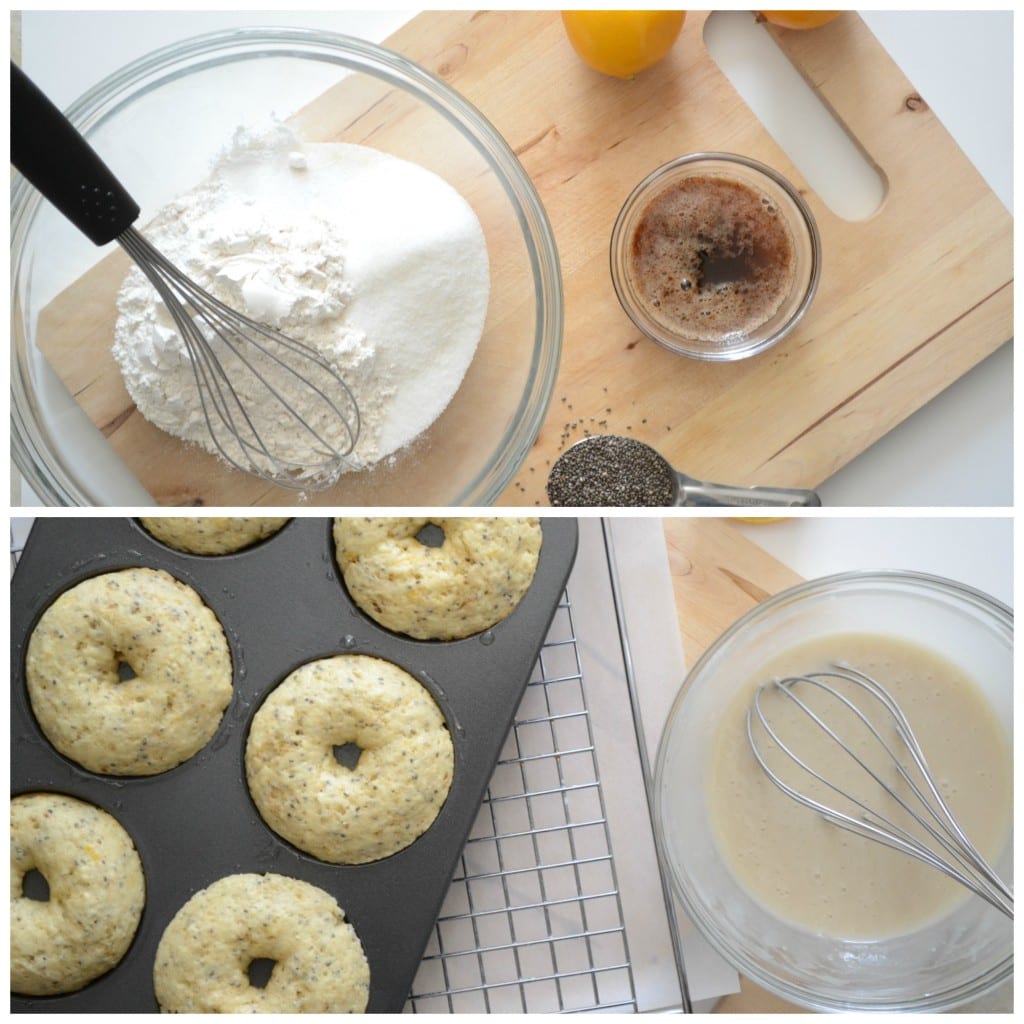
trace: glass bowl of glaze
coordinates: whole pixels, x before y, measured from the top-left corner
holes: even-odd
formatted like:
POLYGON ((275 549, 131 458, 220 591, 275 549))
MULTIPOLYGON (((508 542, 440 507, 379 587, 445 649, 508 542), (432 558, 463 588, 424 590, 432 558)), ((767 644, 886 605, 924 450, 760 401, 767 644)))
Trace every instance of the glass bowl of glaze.
POLYGON ((759 354, 779 342, 800 322, 814 299, 821 271, 821 242, 812 212, 795 188, 773 168, 747 157, 728 153, 708 152, 683 155, 653 170, 628 196, 612 229, 610 263, 613 286, 624 311, 645 336, 672 351, 701 361, 734 361, 759 354))
POLYGON ((117 289, 130 265, 116 243, 97 250, 17 175, 12 186, 11 255, 11 443, 13 459, 30 488, 48 505, 189 505, 473 506, 494 504, 524 460, 542 423, 553 389, 562 343, 563 301, 558 255, 548 218, 536 190, 510 147, 482 112, 436 74, 391 50, 355 38, 305 29, 245 28, 202 35, 155 51, 108 77, 74 102, 66 112, 141 205, 140 229, 168 201, 197 185, 240 126, 260 125, 271 116, 287 123, 303 142, 345 142, 370 147, 420 166, 443 180, 469 204, 482 228, 488 256, 489 287, 481 339, 452 397, 420 434, 324 491, 297 492, 269 485, 148 425, 132 404, 111 354, 117 289))
MULTIPOLYGON (((847 573, 807 582, 764 600, 727 629, 693 666, 670 712, 658 751, 654 784, 654 817, 659 844, 674 888, 692 921, 716 950, 744 976, 787 1001, 819 1011, 903 1012, 947 1010, 989 994, 1013 975, 1012 920, 930 867, 830 826, 805 807, 788 802, 783 817, 773 799, 790 800, 763 778, 762 804, 751 809, 747 781, 761 771, 749 750, 744 713, 756 681, 768 681, 786 651, 843 637, 842 648, 853 650, 849 634, 869 634, 923 649, 972 680, 971 693, 998 766, 998 809, 980 812, 952 805, 971 833, 966 818, 979 813, 990 849, 982 849, 1003 879, 1012 886, 1012 611, 996 600, 956 582, 924 574, 887 570, 847 573), (849 907, 866 903, 871 890, 864 882, 840 873, 839 865, 848 857, 882 856, 883 886, 895 887, 896 871, 918 871, 909 886, 937 886, 942 900, 901 911, 885 906, 886 920, 859 920, 849 907), (814 842, 859 844, 832 858, 807 843, 779 859, 785 832, 795 829, 798 813, 801 825, 821 831, 814 842), (792 864, 792 871, 775 872, 778 863, 792 864)), ((917 729, 926 754, 947 737, 917 729)), ((924 712, 904 704, 911 726, 924 712)), ((934 706, 948 697, 924 696, 934 706)))

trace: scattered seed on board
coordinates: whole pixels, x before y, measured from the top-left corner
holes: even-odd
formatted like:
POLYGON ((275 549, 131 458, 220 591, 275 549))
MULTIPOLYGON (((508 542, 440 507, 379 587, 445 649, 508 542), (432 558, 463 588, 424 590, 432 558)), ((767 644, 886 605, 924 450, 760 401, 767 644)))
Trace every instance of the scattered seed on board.
POLYGON ((578 443, 565 451, 556 461, 550 472, 547 484, 548 499, 553 506, 600 507, 663 507, 671 505, 673 498, 673 479, 671 467, 649 446, 631 438, 609 435, 593 435, 583 443, 578 443))

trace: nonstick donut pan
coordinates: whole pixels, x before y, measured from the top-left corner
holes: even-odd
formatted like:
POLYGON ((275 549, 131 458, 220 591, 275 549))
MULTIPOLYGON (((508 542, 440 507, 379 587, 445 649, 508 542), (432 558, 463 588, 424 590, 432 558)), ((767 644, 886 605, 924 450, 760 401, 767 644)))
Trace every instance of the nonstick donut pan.
POLYGON ((453 642, 417 641, 384 630, 362 613, 349 598, 335 562, 330 518, 293 518, 278 534, 243 552, 210 558, 177 553, 155 540, 132 518, 40 518, 32 529, 12 581, 11 792, 60 791, 91 802, 113 814, 130 833, 143 860, 148 899, 135 940, 120 965, 76 993, 42 998, 11 997, 14 1012, 156 1012, 151 973, 155 952, 166 924, 192 894, 228 873, 270 871, 306 880, 334 894, 362 941, 371 969, 369 1011, 401 1011, 453 872, 565 586, 576 553, 577 523, 567 518, 543 518, 543 543, 535 579, 516 611, 485 633, 453 642), (408 848, 386 859, 362 866, 329 865, 292 847, 265 826, 247 791, 243 759, 248 726, 263 697, 294 669, 307 661, 343 653, 369 654, 394 662, 425 684, 446 715, 454 744, 455 770, 449 797, 432 827, 408 848), (55 751, 37 726, 25 691, 24 660, 28 637, 39 616, 62 591, 89 576, 135 566, 163 568, 196 590, 220 618, 232 651, 235 693, 215 736, 194 758, 160 776, 128 778, 105 777, 86 772, 55 751))

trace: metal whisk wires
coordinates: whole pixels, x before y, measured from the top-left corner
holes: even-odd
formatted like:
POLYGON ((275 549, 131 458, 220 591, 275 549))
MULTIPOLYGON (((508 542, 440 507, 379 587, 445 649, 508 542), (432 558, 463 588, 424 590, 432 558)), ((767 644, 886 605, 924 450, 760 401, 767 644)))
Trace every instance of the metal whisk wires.
MULTIPOLYGON (((1014 894, 971 842, 944 799, 905 714, 889 692, 872 677, 854 668, 834 666, 833 670, 777 679, 758 688, 747 714, 747 735, 753 755, 766 775, 781 791, 838 827, 907 854, 945 873, 1012 919, 1014 894), (794 750, 792 737, 787 742, 772 725, 767 696, 789 702, 798 708, 815 734, 819 733, 838 746, 880 790, 870 803, 835 782, 809 763, 807 752, 794 750), (818 800, 822 787, 839 798, 835 803, 818 800), (874 805, 884 799, 883 792, 890 802, 885 812, 874 805), (869 700, 855 703, 853 693, 863 693, 869 700), (841 737, 837 727, 840 720, 848 725, 841 737), (858 731, 856 744, 850 735, 850 725, 858 731), (901 825, 892 818, 908 816, 901 825)), ((834 766, 840 751, 833 749, 825 760, 834 766)))
POLYGON ((360 432, 359 410, 349 388, 328 360, 313 348, 242 315, 206 292, 170 262, 131 226, 116 238, 156 289, 176 325, 190 358, 203 413, 212 441, 223 458, 236 467, 285 488, 317 490, 333 485, 343 471, 360 432), (269 376, 281 381, 281 373, 300 384, 303 408, 301 413, 269 376), (274 442, 268 441, 269 430, 276 430, 274 442), (287 445, 278 438, 288 436, 287 445))

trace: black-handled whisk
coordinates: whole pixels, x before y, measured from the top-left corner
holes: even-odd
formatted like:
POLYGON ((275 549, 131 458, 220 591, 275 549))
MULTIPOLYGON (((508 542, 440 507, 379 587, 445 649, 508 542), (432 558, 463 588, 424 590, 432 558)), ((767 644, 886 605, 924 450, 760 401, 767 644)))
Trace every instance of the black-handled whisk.
POLYGON ((13 61, 11 65, 11 162, 68 220, 98 246, 117 240, 150 281, 175 322, 189 356, 203 412, 214 448, 232 465, 275 484, 295 489, 322 489, 336 482, 359 436, 359 413, 354 396, 333 365, 315 349, 239 313, 209 294, 167 260, 133 227, 141 208, 79 132, 13 61), (301 411, 268 379, 282 373, 302 386, 301 411), (289 446, 284 451, 268 427, 285 421, 289 427, 289 446))

